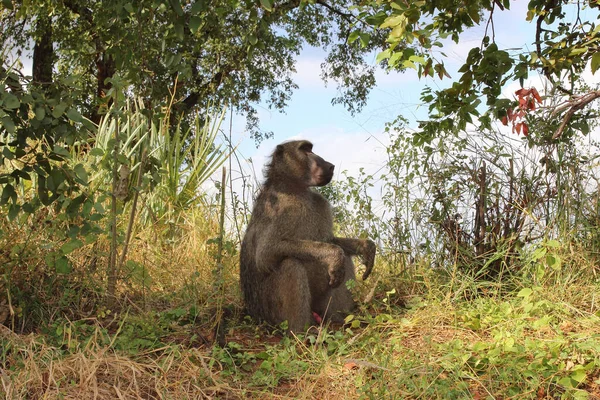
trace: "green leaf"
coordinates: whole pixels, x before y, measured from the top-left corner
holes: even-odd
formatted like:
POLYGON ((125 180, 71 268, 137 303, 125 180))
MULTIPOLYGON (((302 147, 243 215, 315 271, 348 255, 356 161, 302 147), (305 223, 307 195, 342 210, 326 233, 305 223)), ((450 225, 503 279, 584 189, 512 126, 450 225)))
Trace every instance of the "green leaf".
POLYGON ((378 54, 376 58, 376 63, 379 63, 385 59, 386 59, 390 58, 391 52, 391 50, 390 49, 386 49, 378 54))
POLYGON ((192 33, 192 34, 196 34, 196 33, 201 25, 202 24, 202 20, 201 18, 196 16, 192 16, 190 19, 189 23, 189 27, 192 33))
POLYGON ((74 108, 71 108, 66 114, 68 118, 74 122, 80 122, 82 121, 82 117, 80 113, 74 108))
POLYGON ((104 155, 104 150, 100 148, 96 147, 89 152, 90 157, 91 156, 98 157, 103 157, 104 155))
POLYGON ((534 291, 530 288, 523 288, 522 291, 521 289, 517 295, 517 297, 519 297, 528 298, 533 292, 534 291))
POLYGON ((388 61, 388 65, 391 67, 396 67, 403 54, 402 52, 394 52, 394 54, 390 57, 388 61))
POLYGON ((87 172, 83 165, 80 163, 75 166, 74 169, 75 172, 77 177, 83 184, 87 185, 89 177, 87 172))
POLYGON ((99 237, 95 234, 91 233, 85 236, 85 243, 88 244, 92 244, 96 242, 98 238, 99 237))
POLYGON ((72 269, 72 267, 68 259, 64 256, 62 256, 55 261, 55 268, 57 273, 62 274, 67 274, 71 273, 72 269))
POLYGON ((258 40, 256 36, 254 35, 250 35, 249 37, 249 41, 252 46, 253 44, 253 46, 257 44, 258 40))
POLYGON ((184 25, 181 23, 176 23, 174 27, 175 31, 175 33, 178 39, 183 40, 184 38, 184 25))
POLYGON ((583 367, 579 366, 581 367, 575 370, 571 373, 570 378, 574 380, 579 383, 583 383, 586 379, 587 375, 583 367))
POLYGON ((53 147, 53 151, 54 153, 63 157, 69 157, 70 155, 69 151, 65 148, 61 146, 56 145, 53 147))
POLYGON ((6 116, 1 119, 1 123, 4 128, 10 133, 15 133, 16 129, 15 125, 11 118, 8 116, 6 116))
POLYGON ((587 52, 588 50, 588 48, 584 46, 585 47, 576 47, 571 50, 570 55, 571 56, 575 56, 583 54, 587 52))
MULTIPOLYGON (((402 64, 403 68, 407 69, 410 68, 417 70, 417 68, 413 61, 407 60, 405 60, 402 64)), ((389 59, 392 60, 392 58, 389 59)))
MULTIPOLYGON (((82 214, 85 216, 89 216, 92 210, 93 206, 93 202, 89 200, 85 202, 84 203, 82 209, 82 214)), ((86 241, 87 243, 87 238, 86 241)))
POLYGON ((94 122, 88 119, 89 118, 82 117, 82 123, 85 128, 92 132, 96 132, 98 127, 97 126, 94 122))
POLYGON ((420 64, 425 65, 425 58, 422 56, 421 56, 414 55, 409 57, 409 60, 415 63, 416 63, 420 64))
POLYGON ((545 256, 547 252, 547 248, 545 247, 539 247, 533 252, 532 257, 534 260, 538 260, 545 256))
POLYGON ((52 112, 52 116, 55 118, 58 118, 63 115, 67 107, 68 106, 64 103, 59 103, 59 104, 55 106, 52 112))
POLYGON ((45 108, 40 106, 35 109, 35 115, 36 119, 40 120, 40 121, 44 119, 46 114, 45 108))
POLYGON ((407 22, 408 22, 406 18, 402 15, 403 19, 396 25, 390 34, 391 39, 392 38, 399 38, 403 36, 406 30, 407 22))
POLYGON ((467 7, 467 12, 469 16, 473 21, 474 23, 478 25, 480 21, 479 9, 476 5, 475 7, 475 3, 471 3, 471 5, 467 7))
POLYGON ((11 93, 7 93, 3 100, 3 104, 4 108, 9 109, 15 109, 19 107, 20 106, 20 102, 18 98, 14 95, 11 93))
POLYGON ((11 198, 13 201, 14 204, 17 200, 17 196, 16 192, 11 184, 6 184, 3 189, 2 194, 0 198, 0 204, 6 204, 11 198))
POLYGON ((600 52, 596 52, 592 57, 591 62, 591 68, 592 74, 596 74, 595 73, 600 67, 600 52))
POLYGON ((397 15, 393 15, 385 19, 385 20, 380 26, 380 28, 384 28, 395 27, 404 21, 406 18, 404 14, 399 14, 397 15))
POLYGON ((271 0, 260 0, 260 2, 263 8, 270 12, 272 11, 273 7, 273 1, 271 0))
POLYGON ((12 1, 10 0, 2 0, 2 3, 5 8, 9 10, 12 10, 13 8, 12 1))
POLYGON ((196 15, 201 12, 204 7, 204 6, 203 2, 206 0, 197 0, 192 6, 190 12, 192 15, 196 15))
POLYGON ((526 21, 530 22, 531 21, 532 21, 535 15, 535 11, 530 9, 527 12, 526 17, 526 21))
POLYGON ((180 17, 184 15, 184 12, 181 5, 179 0, 169 0, 170 3, 173 9, 177 14, 180 17))
POLYGON ((9 221, 13 221, 16 217, 18 214, 20 210, 20 206, 16 204, 11 204, 9 208, 8 217, 9 221))
POLYGON ((546 264, 550 267, 555 270, 559 270, 561 266, 561 258, 557 255, 551 254, 547 254, 546 257, 546 264))
POLYGON ((75 250, 83 246, 83 242, 81 240, 77 239, 72 239, 72 240, 66 243, 62 246, 61 247, 61 253, 65 255, 70 253, 75 250))
POLYGON ((367 46, 369 43, 371 36, 370 34, 366 33, 362 33, 361 32, 360 37, 361 44, 363 48, 367 46))

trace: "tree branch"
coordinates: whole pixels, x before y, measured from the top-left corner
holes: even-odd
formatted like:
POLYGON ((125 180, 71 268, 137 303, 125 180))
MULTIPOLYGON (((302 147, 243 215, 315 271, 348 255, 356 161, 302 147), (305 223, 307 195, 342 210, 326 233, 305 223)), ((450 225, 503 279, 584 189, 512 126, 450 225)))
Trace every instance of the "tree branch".
MULTIPOLYGON (((199 86, 191 91, 181 103, 183 112, 187 112, 197 105, 202 95, 211 90, 216 91, 231 74, 239 69, 239 60, 244 59, 246 55, 245 49, 240 51, 239 57, 232 57, 230 61, 221 65, 218 71, 207 81, 201 83, 197 82, 199 86)), ((273 7, 271 12, 265 10, 261 18, 265 21, 272 20, 281 17, 283 14, 300 6, 301 0, 290 0, 286 2, 279 4, 273 7)), ((256 28, 254 32, 257 40, 260 40, 260 31, 256 28)))
MULTIPOLYGON (((558 0, 549 0, 546 4, 543 11, 538 17, 536 21, 536 42, 535 40, 536 48, 536 52, 539 59, 542 60, 541 40, 542 24, 545 18, 550 11, 554 8, 558 6, 558 0)), ((574 94, 571 91, 565 88, 561 84, 556 84, 547 66, 542 66, 542 71, 544 75, 551 82, 556 85, 557 89, 566 94, 570 95, 574 94)))
POLYGON ((333 13, 341 17, 347 21, 347 22, 352 23, 354 18, 355 19, 359 21, 360 22, 361 21, 356 18, 356 16, 350 13, 345 13, 340 10, 339 10, 327 3, 323 0, 317 0, 316 3, 326 8, 333 13))
POLYGON ((564 104, 556 108, 550 115, 554 115, 568 108, 569 109, 564 116, 560 125, 551 138, 554 140, 561 136, 564 130, 569 122, 572 118, 575 113, 583 108, 588 104, 600 97, 600 90, 596 90, 588 93, 584 95, 575 97, 564 104))

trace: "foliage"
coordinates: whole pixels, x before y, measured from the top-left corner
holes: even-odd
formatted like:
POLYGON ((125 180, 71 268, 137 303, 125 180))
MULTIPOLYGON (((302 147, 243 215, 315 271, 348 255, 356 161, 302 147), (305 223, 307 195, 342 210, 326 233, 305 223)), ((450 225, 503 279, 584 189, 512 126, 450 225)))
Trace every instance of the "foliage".
POLYGON ((522 250, 545 239, 573 238, 580 245, 593 249, 597 228, 595 215, 598 202, 597 157, 598 145, 595 141, 572 138, 571 143, 546 144, 530 147, 527 139, 508 136, 499 131, 472 131, 461 133, 442 133, 428 144, 415 147, 413 133, 400 118, 389 130, 388 160, 380 173, 371 175, 364 173, 338 181, 321 190, 333 205, 336 224, 343 234, 372 237, 378 240, 381 250, 400 273, 412 261, 424 260, 445 271, 459 270, 478 280, 504 280, 501 275, 517 273, 523 267, 522 250))
MULTIPOLYGON (((135 108, 128 103, 121 109, 116 108, 101 121, 95 138, 77 141, 67 150, 62 148, 61 158, 50 160, 47 165, 53 168, 45 185, 43 175, 35 176, 27 183, 19 179, 12 202, 8 216, 15 226, 7 226, 3 235, 21 234, 27 231, 31 232, 3 244, 1 276, 4 281, 2 299, 9 299, 22 310, 11 315, 29 329, 54 308, 63 310, 84 298, 96 300, 104 295, 114 296, 117 283, 122 279, 145 288, 153 284, 144 261, 127 259, 128 249, 134 234, 150 224, 155 224, 158 219, 178 219, 182 212, 201 206, 206 209, 201 186, 229 155, 214 144, 222 114, 214 119, 208 116, 201 121, 196 117, 194 126, 183 133, 179 125, 170 132, 167 116, 160 120, 149 117, 142 107, 135 108), (41 192, 55 190, 56 201, 51 205, 40 204, 41 192), (70 173, 76 177, 69 186, 58 179, 70 173), (100 289, 98 279, 108 278, 107 291, 100 289), (78 259, 78 254, 91 250, 92 254, 82 261, 78 259), (104 247, 108 240, 110 244, 107 259, 104 247), (31 283, 44 276, 39 287, 31 283), (26 213, 18 213, 22 203, 26 213), (54 285, 61 283, 63 293, 54 285), (37 202, 37 208, 26 207, 37 202), (139 219, 138 205, 143 211, 139 219), (34 259, 26 269, 28 259, 34 259), (39 223, 45 228, 36 230, 39 223), (115 179, 114 170, 119 173, 115 179)), ((26 163, 7 162, 0 171, 7 174, 19 167, 28 168, 26 163)), ((91 306, 86 301, 73 307, 74 311, 91 306)))
POLYGON ((169 123, 171 117, 167 114, 162 119, 149 118, 142 102, 139 100, 133 103, 128 102, 114 117, 110 115, 102 119, 98 132, 89 152, 83 157, 93 172, 91 179, 92 191, 107 189, 112 179, 111 173, 113 156, 110 151, 115 144, 115 134, 120 137, 118 165, 123 183, 120 196, 125 203, 131 200, 134 193, 145 192, 144 206, 141 212, 142 221, 146 223, 162 219, 177 219, 179 214, 201 204, 204 196, 202 186, 224 162, 229 155, 217 142, 217 136, 225 111, 217 112, 200 117, 198 114, 186 130, 180 123, 172 128, 169 123))
MULTIPOLYGON (((225 181, 221 182, 220 206, 216 208, 202 190, 205 180, 229 154, 214 144, 222 114, 207 106, 229 102, 240 110, 252 105, 266 87, 276 108, 284 105, 295 53, 302 42, 333 47, 324 75, 363 89, 342 94, 340 100, 360 106, 371 84, 372 69, 354 61, 382 45, 385 36, 393 48, 379 59, 391 67, 420 69, 423 75, 445 76, 443 61, 436 61, 428 50, 447 34, 457 41, 463 28, 481 22, 481 10, 496 13, 509 2, 362 2, 348 11, 346 2, 223 1, 190 3, 157 1, 143 4, 65 1, 2 2, 0 35, 18 48, 34 47, 33 82, 8 67, 0 71, 3 84, 0 94, 3 202, 0 234, 0 397, 13 398, 251 398, 592 398, 600 393, 598 297, 598 190, 596 145, 573 135, 594 125, 593 118, 581 123, 595 92, 588 87, 586 95, 553 109, 558 115, 541 120, 538 111, 561 97, 541 97, 532 88, 519 91, 515 103, 498 97, 502 84, 537 69, 562 86, 561 70, 577 74, 586 61, 596 71, 593 22, 565 28, 559 18, 567 3, 530 1, 531 16, 543 27, 535 54, 515 55, 495 47, 492 36, 472 52, 459 82, 448 89, 424 93, 434 117, 414 133, 401 118, 389 128, 388 158, 380 175, 362 172, 321 189, 336 207, 336 230, 376 238, 381 246, 374 280, 355 282, 353 290, 361 307, 340 326, 318 326, 301 336, 284 336, 243 317, 237 277, 236 243, 225 230, 225 181), (491 127, 491 120, 503 118, 528 137, 507 136, 491 127), (191 102, 204 110, 177 123, 181 109, 191 102), (488 109, 482 115, 476 99, 487 95, 488 109), (166 98, 184 98, 179 106, 163 107, 166 98), (58 58, 48 64, 48 37, 58 58), (142 99, 125 101, 139 89, 142 99), (118 302, 105 304, 106 291, 118 302), (88 72, 108 72, 101 80, 88 72), (220 344, 218 325, 227 341, 220 344), (560 125, 573 109, 562 132, 560 125), (381 188, 381 203, 373 196, 381 188)), ((234 210, 248 209, 233 195, 234 210)))
MULTIPOLYGON (((576 272, 586 263, 579 252, 561 244, 547 242, 543 256, 536 250, 530 253, 532 270, 544 268, 546 275, 524 275, 513 290, 501 294, 497 288, 487 286, 488 293, 466 299, 448 286, 437 286, 435 272, 425 264, 413 266, 411 274, 401 277, 380 265, 380 286, 374 298, 342 328, 320 327, 301 337, 272 335, 267 328, 235 318, 229 321, 228 344, 224 348, 210 346, 210 314, 202 308, 172 305, 168 309, 126 313, 122 315, 74 320, 57 319, 44 329, 44 335, 19 336, 0 327, 0 366, 4 372, 2 393, 10 397, 24 397, 38 393, 67 397, 87 396, 95 391, 100 398, 111 398, 117 392, 135 397, 142 389, 151 399, 173 394, 183 398, 193 398, 209 393, 232 397, 287 398, 315 397, 324 398, 464 398, 504 397, 535 398, 593 398, 600 389, 598 378, 600 357, 598 321, 594 300, 598 295, 591 268, 574 280, 552 275, 560 271, 546 261, 549 254, 562 260, 561 273, 576 272), (135 371, 136 384, 132 384, 130 371, 135 371), (392 288, 412 288, 400 293, 392 288)), ((179 275, 193 271, 196 267, 192 261, 179 265, 179 275)), ((233 266, 233 259, 224 262, 233 266)))
MULTIPOLYGON (((468 2, 398 1, 368 1, 360 7, 360 16, 376 31, 385 31, 388 47, 377 56, 377 60, 383 62, 391 69, 414 68, 420 76, 450 78, 444 63, 445 56, 442 49, 449 39, 456 43, 461 42, 461 33, 475 26, 485 27, 480 46, 473 47, 448 88, 439 90, 425 89, 421 98, 429 107, 429 120, 421 122, 420 129, 415 136, 415 145, 429 143, 442 132, 463 132, 471 123, 482 130, 491 130, 494 121, 505 120, 519 105, 518 101, 503 98, 501 91, 505 84, 518 80, 523 87, 527 78, 538 72, 550 82, 549 97, 562 96, 561 101, 549 105, 537 113, 531 113, 534 108, 526 109, 527 113, 536 115, 535 120, 524 122, 524 130, 530 130, 539 123, 545 128, 534 132, 548 144, 557 139, 566 140, 576 132, 589 133, 588 119, 597 115, 585 106, 600 96, 598 91, 587 88, 580 83, 581 74, 588 64, 594 74, 600 65, 597 44, 600 37, 600 30, 594 20, 585 20, 581 15, 585 11, 598 16, 598 5, 596 1, 533 0, 529 2, 525 19, 535 25, 535 36, 529 40, 535 50, 519 49, 501 49, 495 40, 494 19, 514 4, 507 0, 485 0, 468 2)), ((351 37, 356 41, 365 30, 359 24, 351 37)))
POLYGON ((2 122, 0 129, 0 146, 2 150, 0 156, 0 183, 2 190, 0 204, 4 205, 9 204, 9 216, 13 220, 20 211, 32 212, 40 206, 47 206, 55 202, 59 203, 58 207, 67 207, 71 199, 71 195, 78 192, 80 187, 87 185, 87 175, 81 164, 71 165, 64 162, 71 156, 70 149, 85 142, 96 129, 93 123, 81 116, 72 97, 69 85, 57 83, 53 89, 46 92, 39 91, 34 87, 24 88, 17 73, 0 67, 0 118, 2 122), (35 185, 36 195, 18 199, 17 187, 22 184, 26 186, 35 185))
POLYGON ((282 111, 296 86, 291 76, 295 69, 295 57, 305 44, 331 49, 328 63, 324 69, 326 77, 335 80, 346 87, 343 102, 352 109, 359 109, 374 84, 373 71, 361 57, 383 43, 375 33, 370 41, 367 37, 361 46, 349 45, 346 41, 350 25, 356 21, 346 9, 350 4, 344 1, 277 1, 221 0, 215 1, 161 0, 139 3, 122 0, 112 2, 71 0, 57 1, 38 0, 27 2, 4 1, 0 7, 1 42, 4 48, 13 48, 17 55, 26 55, 33 50, 33 81, 47 83, 67 80, 75 86, 71 96, 82 114, 97 122, 107 108, 114 79, 122 80, 130 91, 141 97, 153 109, 159 109, 170 98, 178 99, 174 114, 187 113, 206 104, 227 104, 246 115, 256 137, 260 139, 255 106, 263 100, 271 107, 282 111), (55 44, 43 48, 45 41, 55 44))

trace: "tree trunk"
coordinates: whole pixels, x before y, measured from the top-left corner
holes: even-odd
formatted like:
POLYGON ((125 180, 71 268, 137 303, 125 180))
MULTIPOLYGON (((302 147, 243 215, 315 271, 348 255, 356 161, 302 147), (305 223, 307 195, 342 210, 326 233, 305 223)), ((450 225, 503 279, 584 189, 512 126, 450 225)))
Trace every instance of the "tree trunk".
MULTIPOLYGON (((100 104, 93 110, 92 121, 98 124, 103 113, 101 110, 103 106, 107 108, 110 106, 110 101, 105 98, 112 85, 105 80, 113 77, 116 71, 114 59, 103 51, 99 51, 96 55, 96 60, 95 60, 97 71, 97 97, 100 104)), ((97 51, 103 46, 97 43, 97 51)))
POLYGON ((40 84, 44 86, 49 86, 53 80, 53 69, 54 57, 52 37, 52 23, 50 17, 45 17, 38 19, 36 27, 38 34, 34 47, 33 54, 33 64, 32 68, 33 82, 40 84))

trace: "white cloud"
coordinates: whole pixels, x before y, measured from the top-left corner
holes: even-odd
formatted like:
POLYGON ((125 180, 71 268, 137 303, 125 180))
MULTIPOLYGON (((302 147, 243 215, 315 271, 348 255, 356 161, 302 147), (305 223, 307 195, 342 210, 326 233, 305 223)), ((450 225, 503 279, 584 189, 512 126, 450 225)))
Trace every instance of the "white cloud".
POLYGON ((300 89, 315 88, 324 88, 325 84, 321 77, 321 65, 325 59, 311 56, 300 56, 296 63, 296 73, 293 74, 292 79, 298 85, 300 89))
POLYGON ((390 143, 389 136, 385 133, 372 134, 360 132, 345 132, 341 129, 330 126, 322 126, 317 128, 304 131, 297 135, 284 139, 273 139, 264 141, 252 156, 252 162, 258 178, 262 181, 262 171, 276 145, 284 141, 304 139, 311 141, 314 146, 314 152, 335 165, 336 169, 335 179, 343 179, 342 171, 348 171, 349 176, 358 176, 361 167, 368 173, 375 173, 384 165, 386 157, 386 145, 390 143))

